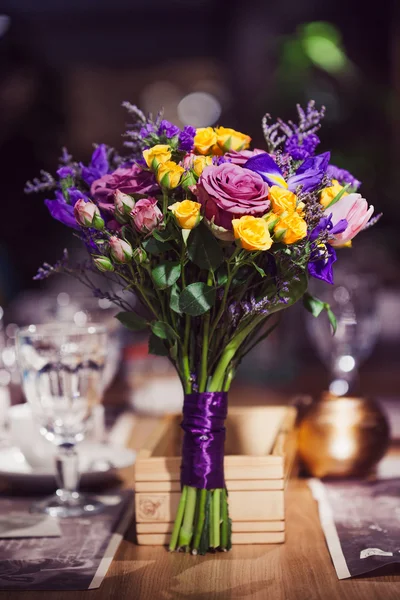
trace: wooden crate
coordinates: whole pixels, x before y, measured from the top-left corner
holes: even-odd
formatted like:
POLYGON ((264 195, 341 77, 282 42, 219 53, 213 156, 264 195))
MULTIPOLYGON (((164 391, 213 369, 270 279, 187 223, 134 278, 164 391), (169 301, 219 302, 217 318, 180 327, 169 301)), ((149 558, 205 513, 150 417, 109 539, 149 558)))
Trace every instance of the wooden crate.
MULTIPOLYGON (((292 407, 231 407, 228 413, 225 464, 225 478, 229 496, 229 509, 232 520, 232 544, 283 543, 285 538, 284 490, 293 464, 296 450, 296 435, 295 428, 296 410, 292 407)), ((182 416, 174 415, 164 418, 154 430, 143 448, 138 454, 135 467, 135 503, 138 544, 146 545, 164 545, 168 543, 180 496, 180 456, 178 456, 183 433, 179 426, 182 416)))

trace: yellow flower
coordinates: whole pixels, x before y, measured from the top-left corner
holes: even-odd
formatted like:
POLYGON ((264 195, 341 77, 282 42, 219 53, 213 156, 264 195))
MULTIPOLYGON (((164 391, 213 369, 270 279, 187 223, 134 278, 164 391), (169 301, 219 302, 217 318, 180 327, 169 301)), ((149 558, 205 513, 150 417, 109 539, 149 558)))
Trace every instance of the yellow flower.
POLYGON ((197 226, 200 221, 200 214, 201 204, 187 199, 180 202, 177 202, 169 206, 169 210, 171 210, 180 226, 183 229, 188 229, 190 230, 197 226))
POLYGON ((217 141, 218 145, 224 152, 233 151, 239 151, 247 149, 249 146, 251 141, 251 137, 249 136, 234 130, 234 129, 222 127, 218 127, 215 131, 217 136, 217 141))
POLYGON ((178 186, 185 169, 176 163, 172 161, 167 161, 165 162, 159 163, 156 174, 157 182, 163 187, 170 189, 172 189, 178 186))
POLYGON ((233 219, 232 223, 235 239, 239 239, 243 248, 250 251, 268 250, 272 244, 272 240, 269 231, 267 222, 262 218, 257 218, 253 216, 243 216, 239 219, 233 219))
POLYGON ((206 166, 211 166, 212 164, 212 156, 195 156, 193 160, 193 169, 196 175, 199 177, 206 166))
POLYGON ((275 227, 274 232, 277 237, 286 244, 292 244, 306 237, 307 233, 307 222, 296 212, 289 214, 283 214, 280 220, 275 227))
POLYGON ((156 170, 159 164, 170 160, 171 156, 171 149, 169 145, 158 144, 148 149, 143 151, 143 156, 145 160, 148 167, 156 170))
POLYGON ((217 145, 217 135, 212 127, 208 127, 204 128, 199 128, 196 130, 196 134, 194 138, 194 151, 199 154, 203 155, 212 154, 221 154, 221 151, 217 145))
MULTIPOLYGON (((343 187, 337 180, 332 180, 333 185, 322 190, 320 194, 320 203, 325 209, 329 205, 332 200, 339 194, 343 187)), ((344 196, 349 194, 346 191, 343 195, 344 196)))
POLYGON ((297 198, 295 194, 290 191, 279 186, 273 185, 270 189, 270 198, 273 211, 277 214, 281 214, 285 212, 292 214, 296 210, 297 198))

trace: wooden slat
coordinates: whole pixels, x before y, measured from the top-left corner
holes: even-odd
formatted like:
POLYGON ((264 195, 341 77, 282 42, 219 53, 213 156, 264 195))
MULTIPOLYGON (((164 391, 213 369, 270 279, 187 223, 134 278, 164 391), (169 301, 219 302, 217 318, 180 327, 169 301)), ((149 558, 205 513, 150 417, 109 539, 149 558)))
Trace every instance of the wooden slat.
MULTIPOLYGON (((232 533, 232 545, 257 544, 274 544, 283 543, 285 540, 285 532, 253 532, 244 533, 239 532, 235 533, 232 533)), ((137 538, 139 545, 149 545, 154 546, 167 545, 169 542, 169 533, 161 533, 155 534, 138 534, 137 538)))
MULTIPOLYGON (((285 530, 285 525, 284 521, 247 522, 235 521, 232 524, 232 532, 281 532, 285 530)), ((171 533, 173 529, 173 522, 166 523, 161 522, 159 523, 137 523, 136 529, 138 534, 161 533, 171 533)))
POLYGON ((175 423, 176 419, 176 415, 168 415, 158 422, 138 454, 137 458, 137 462, 138 462, 149 457, 153 454, 154 450, 160 442, 162 440, 169 437, 169 432, 173 431, 173 427, 175 423))
MULTIPOLYGON (((262 457, 238 456, 225 456, 225 478, 228 483, 230 480, 275 479, 283 479, 284 473, 284 461, 282 456, 269 456, 262 457)), ((180 471, 181 457, 175 457, 141 458, 139 456, 136 463, 136 481, 180 481, 180 471)))
MULTIPOLYGON (((229 495, 229 507, 230 515, 233 521, 272 521, 284 519, 284 494, 283 490, 277 491, 270 490, 262 491, 254 490, 252 491, 231 491, 229 495)), ((166 522, 174 521, 180 498, 180 492, 173 492, 169 493, 136 493, 135 499, 136 511, 136 519, 137 523, 166 522)))
MULTIPOLYGON (((280 490, 284 489, 284 483, 282 479, 243 480, 229 480, 227 483, 227 487, 229 491, 239 490, 243 491, 250 490, 280 490)), ((181 485, 179 481, 136 481, 135 488, 137 492, 179 492, 181 489, 181 485)))

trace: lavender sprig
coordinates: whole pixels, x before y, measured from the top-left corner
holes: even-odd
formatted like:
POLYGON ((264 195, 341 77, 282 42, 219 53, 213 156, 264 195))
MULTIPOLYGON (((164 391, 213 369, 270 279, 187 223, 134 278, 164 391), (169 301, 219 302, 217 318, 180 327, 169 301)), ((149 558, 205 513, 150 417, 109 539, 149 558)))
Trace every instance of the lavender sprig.
POLYGON ((55 180, 53 176, 46 171, 42 170, 40 172, 41 178, 36 177, 32 181, 28 181, 25 186, 24 191, 26 194, 37 193, 55 189, 57 185, 55 180))

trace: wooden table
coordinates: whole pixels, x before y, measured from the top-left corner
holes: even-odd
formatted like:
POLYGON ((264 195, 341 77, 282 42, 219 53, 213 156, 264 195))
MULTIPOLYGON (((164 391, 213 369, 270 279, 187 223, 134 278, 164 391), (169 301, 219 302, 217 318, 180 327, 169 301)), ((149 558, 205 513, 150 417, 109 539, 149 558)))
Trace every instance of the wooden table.
MULTIPOLYGON (((319 522, 316 503, 312 498, 305 481, 294 479, 289 484, 287 496, 287 542, 281 545, 259 545, 234 547, 231 552, 199 557, 182 554, 171 554, 161 547, 142 547, 135 545, 135 531, 134 524, 130 527, 100 588, 96 590, 77 592, 0 592, 0 600, 228 600, 232 599, 283 600, 400 600, 400 575, 388 575, 338 581, 319 522)), ((150 418, 139 418, 133 431, 131 447, 139 449, 155 424, 155 420, 150 418)), ((131 469, 123 473, 124 486, 132 486, 133 474, 131 469)))

